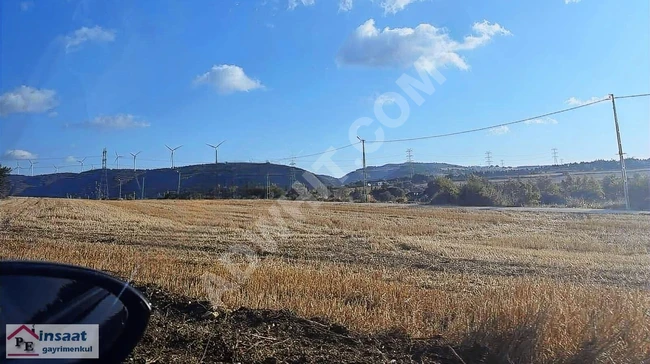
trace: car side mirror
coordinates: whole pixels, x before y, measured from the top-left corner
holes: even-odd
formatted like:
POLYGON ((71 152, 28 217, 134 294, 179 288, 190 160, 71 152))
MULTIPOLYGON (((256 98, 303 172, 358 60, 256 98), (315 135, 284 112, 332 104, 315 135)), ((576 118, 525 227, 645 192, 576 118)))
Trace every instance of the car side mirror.
POLYGON ((0 361, 8 359, 61 359, 50 363, 80 363, 90 359, 95 363, 118 363, 123 361, 135 347, 143 335, 148 323, 152 306, 142 294, 128 284, 100 271, 76 266, 34 261, 0 261, 0 327, 5 345, 1 346, 0 361))

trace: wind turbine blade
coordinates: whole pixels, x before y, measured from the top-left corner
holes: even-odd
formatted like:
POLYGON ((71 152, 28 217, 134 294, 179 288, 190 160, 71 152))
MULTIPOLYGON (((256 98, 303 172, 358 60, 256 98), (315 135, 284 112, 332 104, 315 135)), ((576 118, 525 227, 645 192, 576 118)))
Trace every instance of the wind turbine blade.
POLYGON ((223 140, 222 142, 217 145, 217 147, 218 147, 226 141, 227 140, 223 140))
POLYGON ((170 150, 172 150, 172 148, 171 148, 167 145, 165 144, 166 147, 170 150))
POLYGON ((217 148, 218 147, 211 144, 206 143, 207 145, 208 146, 213 148, 217 148))
POLYGON ((184 145, 181 145, 175 148, 173 149, 176 150, 182 147, 184 145))

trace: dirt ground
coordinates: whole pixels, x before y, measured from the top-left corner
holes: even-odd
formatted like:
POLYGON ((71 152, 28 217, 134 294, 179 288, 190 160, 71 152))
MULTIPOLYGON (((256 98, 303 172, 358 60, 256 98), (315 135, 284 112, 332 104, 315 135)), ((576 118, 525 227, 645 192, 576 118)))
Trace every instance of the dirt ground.
POLYGON ((351 332, 345 327, 320 318, 302 318, 287 310, 254 310, 242 308, 233 311, 211 310, 209 302, 192 300, 188 297, 168 293, 154 286, 140 287, 140 290, 151 300, 154 310, 147 332, 126 363, 343 363, 481 363, 490 362, 488 350, 478 345, 471 347, 453 347, 445 344, 441 337, 411 338, 401 330, 391 330, 371 336, 351 332))

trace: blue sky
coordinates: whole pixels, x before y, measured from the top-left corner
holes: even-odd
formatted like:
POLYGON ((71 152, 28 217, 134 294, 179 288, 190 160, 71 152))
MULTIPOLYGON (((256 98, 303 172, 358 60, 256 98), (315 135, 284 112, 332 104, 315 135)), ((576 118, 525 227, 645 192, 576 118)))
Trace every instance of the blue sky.
MULTIPOLYGON (((128 153, 140 151, 138 168, 169 167, 169 152, 164 145, 182 146, 175 155, 176 165, 214 162, 214 152, 204 144, 227 140, 219 149, 219 161, 277 161, 287 164, 294 155, 298 166, 319 173, 337 175, 360 167, 358 145, 326 155, 331 162, 315 163, 320 156, 300 157, 350 144, 357 134, 370 142, 379 128, 386 140, 441 134, 494 125, 563 109, 611 94, 624 95, 647 93, 650 89, 650 7, 647 0, 611 1, 581 0, 520 1, 384 0, 244 0, 176 1, 8 0, 0 2, 0 161, 12 167, 38 161, 34 173, 52 173, 56 164, 63 171, 79 171, 77 160, 86 157, 85 168, 100 165, 102 147, 109 149, 109 166, 114 167, 115 151, 124 156, 119 167, 133 166, 128 153), (420 106, 395 83, 405 74, 419 80, 418 73, 436 70, 445 82, 432 81, 436 91, 429 95, 420 91, 420 106), (397 123, 380 122, 374 111, 377 103, 388 118, 405 117, 397 123), (363 117, 372 118, 370 125, 350 129, 363 117), (397 95, 407 102, 408 117, 403 113, 397 95)), ((403 162, 410 147, 415 161, 484 165, 486 151, 491 151, 494 165, 552 164, 552 147, 564 162, 617 158, 611 103, 605 102, 566 113, 502 128, 450 137, 399 143, 368 143, 368 165, 403 162)), ((650 157, 650 98, 617 99, 624 149, 629 157, 650 157)))

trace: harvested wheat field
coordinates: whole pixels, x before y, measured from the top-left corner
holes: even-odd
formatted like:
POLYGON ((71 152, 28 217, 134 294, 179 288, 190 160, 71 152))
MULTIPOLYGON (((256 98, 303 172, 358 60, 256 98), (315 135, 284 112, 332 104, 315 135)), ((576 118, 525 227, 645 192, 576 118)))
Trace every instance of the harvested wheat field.
POLYGON ((404 206, 255 201, 98 201, 24 198, 0 201, 0 256, 4 259, 37 259, 77 264, 112 272, 143 288, 155 303, 163 296, 167 312, 154 314, 149 332, 131 359, 136 362, 322 362, 351 359, 357 362, 397 362, 640 363, 650 359, 650 218, 646 216, 430 209, 404 206), (202 320, 189 309, 178 308, 178 302, 210 300, 221 319, 202 320), (202 333, 218 332, 220 339, 207 338, 189 351, 190 344, 176 340, 189 330, 187 325, 200 325, 202 333), (310 341, 310 334, 296 341, 296 336, 320 327, 335 337, 310 341), (232 339, 245 333, 256 340, 232 339), (176 337, 165 334, 175 324, 176 337), (254 326, 240 327, 251 319, 254 326))

